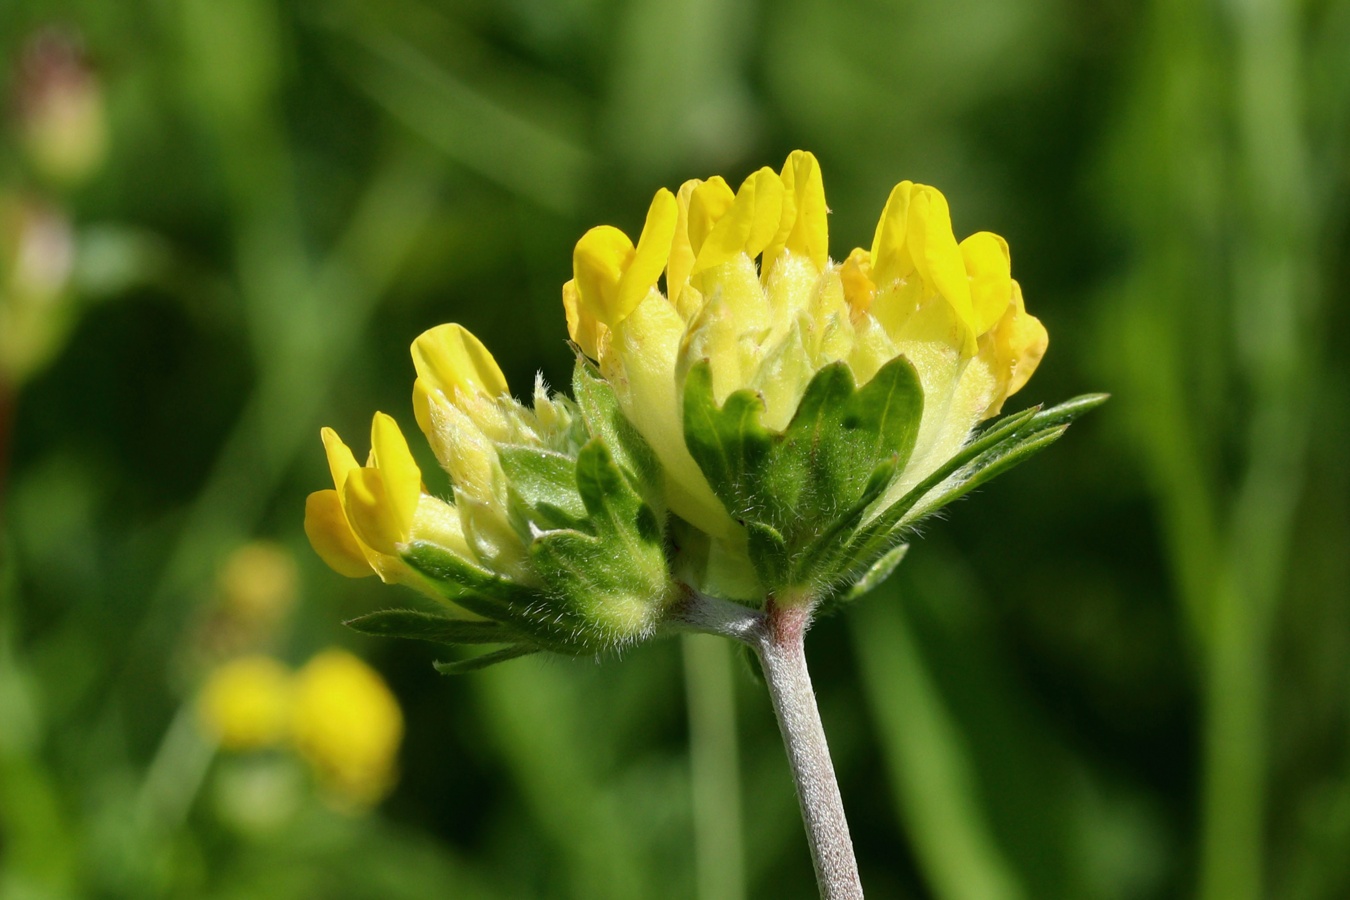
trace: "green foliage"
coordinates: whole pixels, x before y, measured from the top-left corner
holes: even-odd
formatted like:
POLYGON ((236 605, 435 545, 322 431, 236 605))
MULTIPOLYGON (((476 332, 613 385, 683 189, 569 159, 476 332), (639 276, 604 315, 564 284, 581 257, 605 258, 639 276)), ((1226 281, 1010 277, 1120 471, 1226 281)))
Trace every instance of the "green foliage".
POLYGON ((871 562, 883 548, 930 515, 1034 455, 1058 439, 1077 417, 1103 404, 1109 397, 1103 393, 1078 397, 1049 409, 1032 408, 995 421, 943 465, 890 506, 880 512, 857 533, 848 549, 856 558, 871 562))

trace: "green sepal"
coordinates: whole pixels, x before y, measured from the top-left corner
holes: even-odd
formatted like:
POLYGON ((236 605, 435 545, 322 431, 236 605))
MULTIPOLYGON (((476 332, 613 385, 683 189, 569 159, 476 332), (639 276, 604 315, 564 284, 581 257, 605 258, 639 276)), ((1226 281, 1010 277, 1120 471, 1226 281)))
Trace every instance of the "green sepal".
POLYGON ((363 634, 372 636, 414 639, 449 645, 467 644, 506 643, 514 639, 515 634, 499 623, 492 621, 459 619, 416 610, 402 609, 388 609, 374 612, 345 621, 344 625, 363 634))
POLYGON ((667 593, 668 576, 663 529, 660 519, 619 468, 604 439, 597 437, 585 445, 577 455, 575 474, 576 488, 585 505, 587 531, 560 529, 539 534, 530 546, 531 560, 549 594, 558 625, 570 628, 570 640, 591 650, 617 645, 650 631, 667 593))
POLYGON ((523 644, 520 644, 461 660, 451 662, 433 661, 434 668, 442 675, 458 675, 480 670, 504 662, 541 651, 539 647, 523 644))
POLYGON ((792 565, 791 551, 782 535, 773 526, 754 521, 747 521, 745 525, 748 537, 747 545, 749 556, 758 576, 763 583, 769 585, 781 585, 788 581, 792 565))
POLYGON ((528 522, 546 528, 576 528, 585 518, 586 508, 577 490, 575 474, 575 460, 566 454, 534 447, 518 445, 506 445, 497 447, 497 455, 514 501, 514 511, 522 521, 519 525, 528 535, 528 522))
POLYGON ((849 602, 859 598, 877 587, 893 574, 909 551, 910 544, 901 544, 892 548, 875 561, 841 596, 841 602, 849 602))
POLYGON ((430 542, 413 540, 404 546, 401 558, 446 600, 482 617, 526 627, 531 619, 525 614, 537 603, 538 593, 535 589, 512 581, 481 568, 459 556, 449 549, 430 542))
POLYGON ((601 438, 609 448, 615 463, 628 477, 635 490, 661 515, 664 511, 662 471, 657 456, 622 411, 612 388, 595 370, 594 365, 578 353, 573 378, 574 395, 588 434, 593 438, 601 438))
POLYGON ((864 560, 876 557, 895 541, 895 534, 910 528, 922 519, 1033 455, 1057 440, 1075 419, 1101 405, 1110 397, 1105 394, 1091 394, 1077 397, 1049 409, 1034 407, 997 420, 923 481, 878 515, 858 533, 848 551, 851 557, 864 560))
POLYGON ((836 580, 838 574, 831 567, 866 511, 908 460, 916 441, 923 405, 922 388, 914 368, 901 356, 885 364, 869 382, 858 389, 848 366, 843 361, 822 367, 810 381, 788 426, 781 432, 773 432, 762 425, 763 397, 751 390, 734 391, 719 408, 713 394, 711 365, 706 359, 692 366, 686 378, 683 401, 685 443, 716 495, 749 532, 751 556, 760 579, 770 591, 836 580))

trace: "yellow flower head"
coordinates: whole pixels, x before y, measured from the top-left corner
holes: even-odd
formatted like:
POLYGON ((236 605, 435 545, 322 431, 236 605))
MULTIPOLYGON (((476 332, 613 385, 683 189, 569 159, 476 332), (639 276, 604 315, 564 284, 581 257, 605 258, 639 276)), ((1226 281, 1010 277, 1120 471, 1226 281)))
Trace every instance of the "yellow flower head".
POLYGON ((360 808, 382 799, 395 781, 397 753, 403 736, 403 717, 396 699, 378 674, 358 658, 342 650, 331 649, 314 656, 296 675, 290 735, 297 751, 313 769, 322 784, 346 803, 360 808))
MULTIPOLYGON (((632 438, 611 432, 608 440, 590 433, 575 402, 554 394, 537 377, 532 408, 514 400, 498 364, 478 339, 456 323, 426 330, 410 348, 417 376, 413 392, 414 413, 434 453, 453 485, 453 501, 430 496, 407 444, 391 418, 377 413, 372 431, 372 454, 363 468, 330 428, 322 432, 335 487, 310 496, 305 525, 316 550, 335 570, 355 577, 376 572, 385 580, 404 582, 446 603, 453 617, 488 620, 483 626, 520 653, 546 649, 585 653, 621 645, 653 632, 661 610, 674 596, 667 570, 659 487, 649 492, 633 473, 632 438)), ((590 399, 593 414, 602 418, 603 388, 595 384, 590 399)), ((609 304, 625 293, 618 287, 609 304)))
POLYGON ((686 447, 681 427, 684 381, 695 364, 708 361, 717 402, 746 387, 763 397, 763 425, 778 432, 791 420, 810 380, 828 364, 846 362, 859 386, 868 382, 886 363, 902 355, 914 366, 923 387, 924 409, 913 454, 887 495, 895 498, 921 481, 963 445, 975 424, 998 413, 1005 399, 1026 382, 1046 349, 1046 331, 1024 308, 1019 288, 1012 278, 1006 241, 984 231, 957 242, 946 199, 934 188, 905 181, 893 188, 868 249, 854 249, 840 264, 829 259, 827 209, 820 169, 812 154, 797 150, 778 173, 766 168, 751 174, 735 192, 722 178, 686 182, 675 195, 658 192, 637 245, 608 226, 590 230, 576 246, 573 280, 563 287, 563 300, 573 341, 602 368, 624 411, 662 460, 670 506, 677 514, 731 547, 742 541, 737 524, 716 497, 686 447), (665 292, 656 283, 664 264, 665 292))
POLYGON ((226 749, 238 751, 258 749, 279 744, 287 736, 292 690, 291 675, 284 665, 271 657, 249 656, 235 659, 219 667, 211 674, 198 698, 198 714, 205 728, 226 749))

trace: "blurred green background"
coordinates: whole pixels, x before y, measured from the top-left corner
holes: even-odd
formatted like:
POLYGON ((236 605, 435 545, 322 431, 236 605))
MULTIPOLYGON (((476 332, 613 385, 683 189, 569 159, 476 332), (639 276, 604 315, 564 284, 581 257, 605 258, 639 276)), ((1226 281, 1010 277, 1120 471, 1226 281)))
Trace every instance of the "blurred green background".
POLYGON ((636 232, 654 188, 720 172, 733 182, 803 146, 820 156, 832 209, 833 255, 867 242, 890 185, 905 177, 937 185, 951 201, 958 237, 984 228, 1007 236, 1029 307, 1050 329, 1050 354, 1011 409, 1100 389, 1115 396, 1059 445, 930 526, 892 582, 813 632, 808 649, 869 896, 955 898, 1350 897, 1350 390, 1346 290, 1350 272, 1350 3, 1265 0, 907 0, 636 0, 4 0, 0 15, 0 463, 0 897, 326 897, 811 898, 815 889, 787 769, 764 691, 722 644, 667 640, 606 663, 526 660, 452 680, 432 672, 432 646, 357 638, 340 620, 411 597, 332 574, 310 553, 300 528, 305 494, 327 484, 318 426, 359 437, 377 407, 411 424, 409 342, 425 327, 455 319, 480 334, 520 390, 537 370, 566 385, 571 361, 559 298, 576 238, 601 221, 636 232), (397 788, 374 810, 335 809, 283 752, 215 753, 192 710, 210 668, 244 648, 297 665, 334 643, 366 657, 394 687, 407 719, 397 788), (231 625, 229 560, 253 539, 278 541, 299 568, 271 615, 231 625))

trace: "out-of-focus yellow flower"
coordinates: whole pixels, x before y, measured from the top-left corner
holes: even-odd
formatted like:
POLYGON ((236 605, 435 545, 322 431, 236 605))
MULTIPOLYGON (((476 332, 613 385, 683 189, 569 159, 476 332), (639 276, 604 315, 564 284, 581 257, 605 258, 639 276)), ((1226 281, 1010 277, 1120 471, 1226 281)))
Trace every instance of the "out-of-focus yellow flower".
POLYGON ((287 549, 271 541, 253 541, 238 548, 228 557, 217 579, 221 612, 232 620, 268 631, 289 612, 296 600, 298 575, 295 561, 287 549))
POLYGON ((199 695, 198 712, 205 728, 226 749, 238 751, 257 749, 277 745, 289 735, 292 689, 291 674, 281 662, 266 656, 247 656, 225 663, 213 672, 199 695))
POLYGON ((855 249, 840 264, 829 259, 826 199, 819 167, 812 154, 797 150, 778 174, 765 167, 747 178, 736 192, 721 178, 686 182, 675 195, 658 191, 637 246, 609 225, 590 230, 576 245, 573 279, 562 290, 571 338, 599 365, 626 414, 661 458, 671 509, 715 538, 714 553, 742 553, 745 536, 713 492, 686 446, 681 419, 685 377, 700 360, 710 362, 714 397, 720 405, 732 392, 749 387, 764 399, 763 426, 779 432, 789 423, 812 377, 830 363, 846 362, 858 386, 866 383, 888 362, 902 355, 915 367, 923 389, 923 412, 913 453, 877 508, 906 493, 956 453, 979 422, 999 412, 1005 399, 1024 385, 1046 350, 1047 332, 1025 309, 1004 239, 984 231, 957 242, 945 197, 934 188, 905 181, 894 188, 878 223, 870 249, 855 249), (665 293, 656 283, 664 267, 665 293))
POLYGON ((299 754, 310 764, 322 784, 344 803, 360 808, 380 800, 395 782, 397 755, 403 733, 403 717, 397 701, 381 677, 360 659, 344 651, 333 649, 316 655, 296 674, 290 723, 291 737, 299 754))

